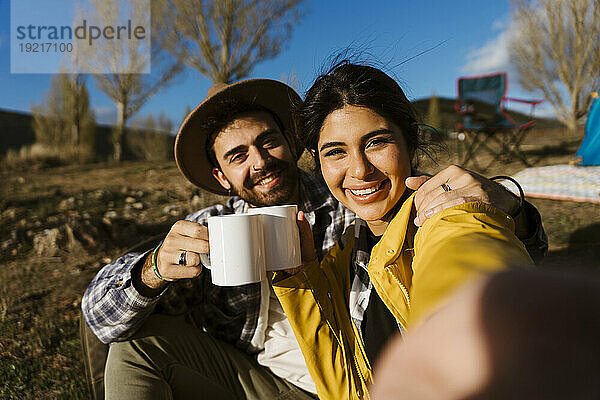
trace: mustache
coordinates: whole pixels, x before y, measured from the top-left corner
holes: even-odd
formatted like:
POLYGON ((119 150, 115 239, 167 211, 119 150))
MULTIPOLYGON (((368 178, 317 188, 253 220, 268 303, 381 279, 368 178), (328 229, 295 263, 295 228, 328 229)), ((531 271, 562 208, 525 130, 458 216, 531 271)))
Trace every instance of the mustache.
POLYGON ((245 187, 251 187, 257 184, 258 182, 274 172, 278 172, 285 169, 287 167, 287 163, 278 160, 276 161, 272 161, 267 164, 259 170, 255 172, 250 174, 245 183, 245 187))

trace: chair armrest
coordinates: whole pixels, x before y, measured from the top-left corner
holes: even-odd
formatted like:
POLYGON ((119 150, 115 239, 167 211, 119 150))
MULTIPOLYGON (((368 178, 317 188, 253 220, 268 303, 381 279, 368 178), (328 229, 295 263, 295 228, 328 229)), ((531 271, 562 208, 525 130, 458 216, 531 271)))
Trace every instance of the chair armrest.
POLYGON ((463 115, 471 114, 474 112, 474 108, 473 104, 466 103, 459 99, 458 98, 454 105, 455 110, 458 114, 463 115))
POLYGON ((506 97, 508 98, 504 98, 504 100, 518 102, 523 103, 530 104, 533 106, 535 106, 539 104, 544 102, 546 100, 530 100, 514 98, 510 98, 506 97))

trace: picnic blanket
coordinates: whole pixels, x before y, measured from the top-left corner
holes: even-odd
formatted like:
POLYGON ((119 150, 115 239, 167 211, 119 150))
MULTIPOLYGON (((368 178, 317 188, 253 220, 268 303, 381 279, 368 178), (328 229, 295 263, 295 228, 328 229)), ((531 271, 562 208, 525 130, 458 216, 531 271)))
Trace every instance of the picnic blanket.
MULTIPOLYGON (((526 195, 531 197, 588 202, 600 203, 600 166, 553 165, 552 166, 528 168, 519 172, 513 176, 521 185, 526 195)), ((508 188, 515 191, 512 184, 507 184, 508 188)))

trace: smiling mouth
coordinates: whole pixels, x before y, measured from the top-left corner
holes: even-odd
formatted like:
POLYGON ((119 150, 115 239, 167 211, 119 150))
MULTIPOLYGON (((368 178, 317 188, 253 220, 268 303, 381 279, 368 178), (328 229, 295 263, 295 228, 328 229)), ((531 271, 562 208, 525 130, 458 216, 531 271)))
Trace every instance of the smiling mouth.
POLYGON ((358 196, 367 196, 378 191, 382 188, 383 184, 383 182, 379 182, 378 184, 369 188, 361 189, 348 189, 353 195, 358 196))
POLYGON ((278 178, 279 174, 279 172, 271 172, 273 173, 269 173, 268 175, 257 181, 256 181, 255 185, 260 186, 268 185, 270 183, 274 180, 278 178))

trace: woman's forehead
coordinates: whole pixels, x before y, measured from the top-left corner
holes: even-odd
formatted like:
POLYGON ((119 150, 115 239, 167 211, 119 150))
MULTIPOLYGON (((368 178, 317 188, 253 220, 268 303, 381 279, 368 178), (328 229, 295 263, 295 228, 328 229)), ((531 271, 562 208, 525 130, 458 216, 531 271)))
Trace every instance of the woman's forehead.
POLYGON ((400 133, 400 129, 393 123, 370 108, 350 105, 347 105, 342 108, 335 110, 326 117, 319 134, 319 143, 332 140, 339 141, 351 141, 357 139, 374 131, 384 129, 400 133))

